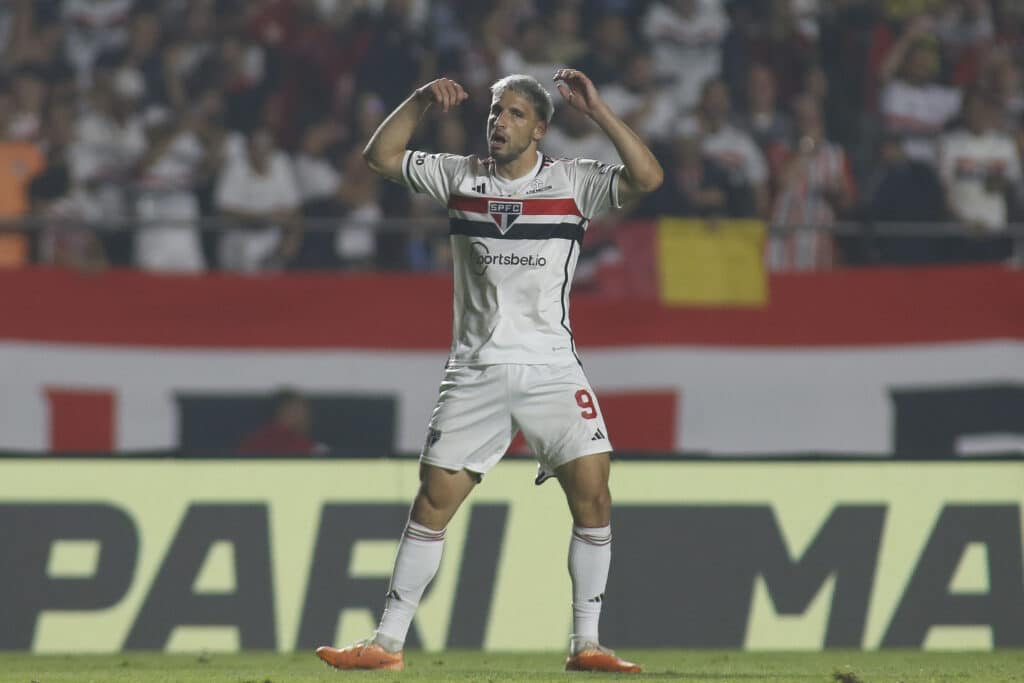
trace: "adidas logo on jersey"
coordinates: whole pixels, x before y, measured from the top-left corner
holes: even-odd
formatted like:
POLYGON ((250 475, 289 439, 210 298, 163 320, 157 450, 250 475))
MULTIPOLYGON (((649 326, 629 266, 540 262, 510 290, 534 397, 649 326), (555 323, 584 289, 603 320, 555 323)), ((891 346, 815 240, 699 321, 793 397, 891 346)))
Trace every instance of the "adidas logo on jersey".
POLYGON ((482 183, 477 185, 472 188, 473 192, 481 194, 486 194, 486 183, 482 183))
POLYGON ((593 441, 602 440, 606 438, 602 431, 599 428, 595 433, 591 440, 593 441))

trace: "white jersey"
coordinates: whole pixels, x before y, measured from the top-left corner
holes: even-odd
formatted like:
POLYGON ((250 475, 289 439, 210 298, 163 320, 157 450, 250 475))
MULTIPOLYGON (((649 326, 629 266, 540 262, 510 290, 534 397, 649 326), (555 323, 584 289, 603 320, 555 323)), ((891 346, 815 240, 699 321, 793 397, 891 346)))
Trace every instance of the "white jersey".
POLYGON ((511 182, 496 175, 493 160, 407 150, 403 162, 403 178, 411 190, 428 194, 448 208, 454 275, 454 311, 450 365, 527 364, 552 364, 578 362, 569 319, 569 294, 583 236, 592 217, 620 205, 617 179, 623 167, 585 159, 554 159, 540 154, 532 172, 511 182))

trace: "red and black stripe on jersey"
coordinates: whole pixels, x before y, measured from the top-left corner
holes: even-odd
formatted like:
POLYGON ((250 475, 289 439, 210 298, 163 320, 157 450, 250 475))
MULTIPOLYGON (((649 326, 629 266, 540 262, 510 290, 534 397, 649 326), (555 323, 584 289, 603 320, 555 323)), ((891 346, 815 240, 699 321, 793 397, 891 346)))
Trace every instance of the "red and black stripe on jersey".
POLYGON ((566 239, 582 243, 586 221, 573 198, 522 198, 470 197, 462 195, 453 195, 449 198, 448 207, 450 211, 450 234, 509 240, 531 240, 566 239), (550 216, 553 221, 516 221, 503 232, 495 220, 474 219, 456 215, 456 211, 467 214, 492 215, 489 208, 494 203, 513 203, 521 207, 517 216, 550 216))

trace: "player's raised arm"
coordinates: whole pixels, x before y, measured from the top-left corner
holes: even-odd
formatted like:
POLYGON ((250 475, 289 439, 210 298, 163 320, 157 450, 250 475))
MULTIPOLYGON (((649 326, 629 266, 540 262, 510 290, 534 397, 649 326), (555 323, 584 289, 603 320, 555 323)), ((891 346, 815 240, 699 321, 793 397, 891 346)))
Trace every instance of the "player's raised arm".
POLYGON ((624 169, 619 178, 618 194, 621 202, 625 203, 642 195, 656 190, 663 182, 663 169, 646 144, 604 102, 591 80, 582 72, 572 69, 558 69, 553 78, 558 84, 558 90, 568 104, 585 113, 607 134, 615 146, 624 164, 624 169))
POLYGON ((433 105, 439 105, 445 113, 465 101, 468 95, 459 83, 447 78, 439 78, 418 88, 386 118, 373 134, 363 152, 363 156, 372 170, 399 183, 402 178, 402 162, 407 145, 422 115, 433 105))

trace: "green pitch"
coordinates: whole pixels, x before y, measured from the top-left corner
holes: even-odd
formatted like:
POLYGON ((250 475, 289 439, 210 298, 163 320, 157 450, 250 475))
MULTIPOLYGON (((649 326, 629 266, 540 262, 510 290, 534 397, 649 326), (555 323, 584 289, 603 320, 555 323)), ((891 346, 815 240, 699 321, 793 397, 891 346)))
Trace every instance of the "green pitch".
POLYGON ((582 679, 633 679, 647 681, 685 681, 695 683, 819 682, 824 683, 959 683, 1024 681, 1024 650, 979 653, 863 652, 793 653, 745 653, 717 651, 652 650, 646 651, 622 650, 620 654, 643 665, 646 672, 638 676, 567 674, 561 671, 562 656, 556 653, 491 654, 475 652, 408 653, 405 672, 337 672, 320 663, 313 654, 186 655, 149 653, 118 655, 48 655, 0 654, 0 683, 289 683, 349 680, 419 682, 478 681, 484 683, 510 681, 578 681, 582 679))

